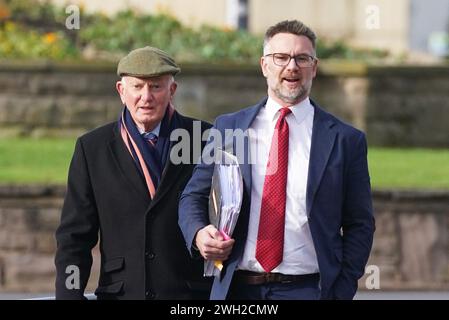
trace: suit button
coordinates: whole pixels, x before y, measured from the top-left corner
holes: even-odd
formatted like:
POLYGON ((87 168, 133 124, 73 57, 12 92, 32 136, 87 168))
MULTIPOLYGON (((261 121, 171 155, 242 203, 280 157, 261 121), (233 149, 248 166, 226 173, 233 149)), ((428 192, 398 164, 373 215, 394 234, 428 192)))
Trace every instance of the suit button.
POLYGON ((148 299, 153 299, 155 298, 155 294, 154 293, 150 291, 146 291, 146 292, 145 294, 148 299))
POLYGON ((147 251, 146 253, 145 251, 145 256, 150 259, 153 259, 155 256, 155 254, 147 251))

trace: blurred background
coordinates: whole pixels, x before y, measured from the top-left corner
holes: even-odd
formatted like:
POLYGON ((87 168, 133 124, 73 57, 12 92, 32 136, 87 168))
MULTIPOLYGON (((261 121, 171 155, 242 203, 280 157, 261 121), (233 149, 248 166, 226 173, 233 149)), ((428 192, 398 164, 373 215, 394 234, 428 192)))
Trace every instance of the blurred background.
MULTIPOLYGON (((190 0, 66 1, 0 0, 0 299, 53 295, 55 270, 53 262, 55 247, 54 233, 59 221, 68 168, 76 137, 98 126, 117 119, 122 106, 115 90, 117 61, 130 50, 148 45, 159 47, 170 53, 182 67, 175 103, 180 113, 211 121, 219 114, 235 111, 258 102, 266 93, 266 83, 259 69, 263 35, 269 26, 286 19, 300 19, 318 34, 319 73, 314 82, 311 97, 326 109, 365 132, 369 143, 369 163, 377 228, 372 253, 364 276, 359 283, 358 299, 449 299, 449 0, 190 0)), ((99 264, 97 247, 93 252, 95 259, 88 291, 92 292, 96 285, 99 264)))

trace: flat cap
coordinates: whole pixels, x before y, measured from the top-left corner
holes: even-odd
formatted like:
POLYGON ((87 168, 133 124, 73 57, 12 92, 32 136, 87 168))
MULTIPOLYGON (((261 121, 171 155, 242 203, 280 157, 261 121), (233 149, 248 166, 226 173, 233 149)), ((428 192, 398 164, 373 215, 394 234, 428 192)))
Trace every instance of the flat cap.
POLYGON ((153 77, 168 74, 177 75, 181 70, 175 62, 166 52, 154 47, 147 46, 147 47, 136 49, 131 52, 120 60, 118 64, 117 71, 117 76, 153 77))

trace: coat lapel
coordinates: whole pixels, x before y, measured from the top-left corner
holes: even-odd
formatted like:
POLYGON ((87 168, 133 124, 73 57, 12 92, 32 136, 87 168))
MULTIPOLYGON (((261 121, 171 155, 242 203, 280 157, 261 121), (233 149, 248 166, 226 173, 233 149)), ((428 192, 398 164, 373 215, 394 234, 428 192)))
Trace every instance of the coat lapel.
MULTIPOLYGON (((178 137, 178 141, 174 141, 170 142, 169 152, 166 163, 161 176, 161 180, 158 188, 157 188, 155 196, 151 203, 150 208, 157 204, 170 189, 172 185, 176 182, 182 173, 183 169, 185 169, 186 165, 182 164, 177 165, 173 164, 170 158, 170 153, 173 146, 182 140, 178 137)), ((187 130, 189 132, 190 140, 190 152, 193 152, 193 139, 197 139, 193 132, 192 128, 186 123, 181 115, 175 111, 173 116, 178 118, 175 120, 179 123, 178 128, 187 130)), ((193 158, 189 157, 191 162, 193 162, 193 158)), ((200 134, 200 140, 201 138, 201 131, 200 134)), ((182 155, 179 156, 182 158, 182 155)))
POLYGON ((161 181, 159 186, 156 191, 155 196, 151 203, 150 208, 157 204, 170 189, 172 185, 178 178, 182 170, 185 165, 179 164, 181 165, 176 165, 171 162, 169 157, 164 169, 161 177, 161 181))
POLYGON ((150 200, 147 187, 143 178, 140 174, 133 159, 128 150, 120 135, 118 125, 114 126, 114 138, 110 141, 109 146, 112 156, 118 167, 124 179, 135 189, 137 194, 141 195, 144 200, 149 202, 150 200))
POLYGON ((333 147, 336 136, 336 132, 332 128, 335 123, 333 119, 327 115, 324 111, 320 109, 318 105, 311 101, 315 109, 314 121, 313 125, 311 147, 309 163, 308 181, 307 186, 306 205, 307 215, 310 216, 310 214, 316 192, 319 186, 326 166, 333 147))

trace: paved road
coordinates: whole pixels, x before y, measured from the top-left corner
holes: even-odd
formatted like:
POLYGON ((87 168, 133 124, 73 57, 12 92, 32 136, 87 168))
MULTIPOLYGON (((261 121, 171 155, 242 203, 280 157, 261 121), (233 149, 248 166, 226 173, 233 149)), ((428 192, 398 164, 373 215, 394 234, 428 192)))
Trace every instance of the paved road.
MULTIPOLYGON (((361 291, 356 295, 355 300, 449 300, 449 291, 433 292, 405 291, 393 291, 395 292, 372 290, 374 291, 361 291)), ((0 293, 0 300, 9 300, 32 299, 40 299, 53 296, 53 293, 42 293, 38 294, 22 293, 0 293)))

